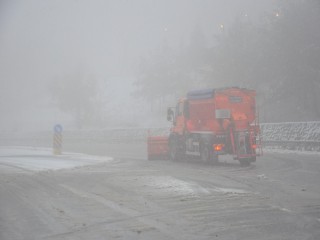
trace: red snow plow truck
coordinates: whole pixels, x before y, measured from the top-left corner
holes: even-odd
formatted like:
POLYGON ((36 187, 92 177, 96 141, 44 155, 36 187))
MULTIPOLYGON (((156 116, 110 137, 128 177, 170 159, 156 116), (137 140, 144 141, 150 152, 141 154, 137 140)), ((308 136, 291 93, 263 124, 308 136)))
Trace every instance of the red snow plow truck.
POLYGON ((256 157, 262 155, 261 141, 258 118, 256 111, 256 92, 253 90, 235 87, 229 88, 211 89, 192 91, 188 92, 185 98, 180 99, 175 108, 168 108, 167 115, 167 120, 173 122, 169 137, 152 136, 148 136, 148 159, 150 160, 168 156, 172 160, 182 160, 187 157, 199 158, 203 161, 208 162, 217 163, 219 155, 223 155, 227 154, 232 155, 235 160, 239 160, 241 165, 246 166, 252 162, 256 161, 256 157))

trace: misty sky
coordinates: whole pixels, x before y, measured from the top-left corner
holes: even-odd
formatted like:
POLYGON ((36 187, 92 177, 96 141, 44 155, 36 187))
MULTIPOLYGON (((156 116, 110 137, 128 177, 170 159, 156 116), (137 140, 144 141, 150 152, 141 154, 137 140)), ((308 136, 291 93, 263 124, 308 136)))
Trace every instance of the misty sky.
POLYGON ((112 84, 128 89, 128 82, 133 80, 139 58, 148 54, 165 42, 174 47, 178 47, 184 44, 188 44, 190 34, 196 26, 200 26, 205 33, 207 44, 214 44, 214 34, 220 31, 220 24, 224 24, 226 30, 236 17, 246 14, 251 21, 258 21, 266 13, 274 10, 273 2, 269 0, 244 0, 240 1, 228 0, 131 0, 115 0, 111 1, 103 0, 55 0, 51 1, 40 0, 20 1, 0 0, 0 87, 1 129, 14 129, 13 125, 25 125, 31 128, 37 126, 50 127, 60 116, 50 102, 51 97, 48 89, 50 84, 54 79, 76 71, 80 68, 85 72, 95 75, 99 80, 106 81, 112 89, 112 84))

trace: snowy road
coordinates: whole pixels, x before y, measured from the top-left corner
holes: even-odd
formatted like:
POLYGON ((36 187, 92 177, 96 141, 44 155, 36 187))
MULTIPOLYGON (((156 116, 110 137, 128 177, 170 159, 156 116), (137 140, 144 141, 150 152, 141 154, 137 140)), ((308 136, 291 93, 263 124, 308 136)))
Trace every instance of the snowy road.
POLYGON ((115 159, 79 154, 67 154, 56 158, 47 150, 24 148, 0 148, 0 239, 6 240, 17 239, 233 239, 320 239, 320 154, 274 153, 268 152, 253 165, 244 169, 238 163, 224 157, 218 166, 214 166, 191 162, 146 161, 144 145, 137 143, 128 145, 112 145, 85 149, 78 147, 88 153, 110 154, 115 159))

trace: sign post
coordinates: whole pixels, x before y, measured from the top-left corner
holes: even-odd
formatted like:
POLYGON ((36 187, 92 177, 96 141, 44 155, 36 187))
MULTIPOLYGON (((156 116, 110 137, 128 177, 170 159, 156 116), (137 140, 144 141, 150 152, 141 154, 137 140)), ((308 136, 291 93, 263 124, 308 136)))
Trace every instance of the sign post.
POLYGON ((61 125, 60 124, 56 124, 54 127, 53 146, 53 154, 56 155, 61 155, 62 153, 62 131, 63 129, 61 125))

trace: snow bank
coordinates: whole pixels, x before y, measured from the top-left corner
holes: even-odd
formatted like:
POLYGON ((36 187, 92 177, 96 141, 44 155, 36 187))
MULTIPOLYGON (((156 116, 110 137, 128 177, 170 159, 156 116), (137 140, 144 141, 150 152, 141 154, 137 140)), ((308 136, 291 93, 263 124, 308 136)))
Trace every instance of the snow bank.
POLYGON ((283 123, 269 123, 261 124, 261 128, 264 146, 271 148, 277 148, 295 150, 320 151, 320 122, 287 122, 283 123))
POLYGON ((78 153, 65 153, 61 155, 53 155, 52 150, 48 148, 14 147, 0 147, 0 160, 1 164, 12 167, 16 168, 20 168, 26 170, 38 171, 49 170, 57 170, 62 169, 79 167, 98 164, 108 162, 113 160, 113 158, 109 157, 92 156, 90 155, 78 153))
POLYGON ((290 122, 288 123, 269 123, 261 124, 261 128, 263 135, 264 141, 288 141, 295 142, 293 141, 308 142, 316 142, 320 143, 320 122, 290 122))

